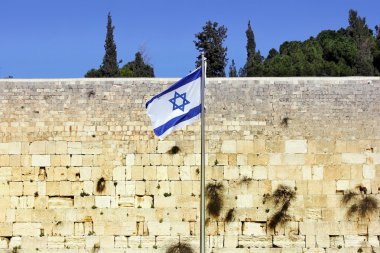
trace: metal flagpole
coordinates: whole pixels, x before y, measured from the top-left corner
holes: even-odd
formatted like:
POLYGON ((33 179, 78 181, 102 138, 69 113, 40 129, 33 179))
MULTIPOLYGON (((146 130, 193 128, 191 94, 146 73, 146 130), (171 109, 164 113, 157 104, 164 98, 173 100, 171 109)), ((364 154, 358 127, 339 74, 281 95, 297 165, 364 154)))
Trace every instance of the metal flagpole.
POLYGON ((206 234, 205 233, 205 121, 204 98, 205 84, 206 74, 206 70, 204 53, 202 51, 201 58, 202 64, 201 93, 201 181, 200 185, 201 189, 201 199, 200 222, 200 252, 205 253, 206 246, 205 243, 206 234))

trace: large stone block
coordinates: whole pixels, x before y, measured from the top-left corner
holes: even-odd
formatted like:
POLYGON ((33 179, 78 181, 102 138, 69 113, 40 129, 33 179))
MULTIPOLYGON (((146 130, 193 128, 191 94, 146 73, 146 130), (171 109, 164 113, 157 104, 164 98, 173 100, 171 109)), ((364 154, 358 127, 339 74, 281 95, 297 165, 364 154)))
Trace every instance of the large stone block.
POLYGON ((285 143, 285 153, 294 154, 303 154, 307 153, 307 141, 305 140, 286 140, 285 143))
POLYGON ((47 167, 51 165, 50 155, 32 155, 32 166, 34 166, 47 167))

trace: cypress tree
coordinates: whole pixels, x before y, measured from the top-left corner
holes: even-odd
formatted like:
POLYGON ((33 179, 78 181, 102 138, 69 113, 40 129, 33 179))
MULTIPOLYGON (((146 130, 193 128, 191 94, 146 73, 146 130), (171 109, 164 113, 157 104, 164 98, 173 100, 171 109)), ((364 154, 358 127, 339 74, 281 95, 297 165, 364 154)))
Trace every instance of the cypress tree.
POLYGON ((232 62, 229 68, 229 77, 237 77, 237 71, 234 60, 232 60, 232 62))
POLYGON ((105 54, 103 58, 103 62, 100 68, 100 69, 102 73, 103 77, 117 77, 119 74, 119 70, 117 61, 117 57, 116 44, 115 45, 113 34, 114 26, 112 26, 112 18, 110 13, 108 13, 107 27, 107 31, 106 36, 104 48, 105 48, 105 54))
MULTIPOLYGON (((225 68, 227 64, 227 47, 223 47, 223 43, 227 37, 227 28, 223 26, 219 26, 217 22, 207 21, 205 26, 203 26, 203 31, 195 35, 197 40, 194 41, 196 48, 199 52, 204 52, 204 54, 207 59, 207 76, 212 77, 225 77, 225 68)), ((199 56, 196 62, 197 67, 201 65, 201 57, 199 56)))
POLYGON ((248 27, 246 31, 247 43, 246 47, 247 53, 247 58, 245 66, 240 70, 242 76, 259 76, 263 74, 263 68, 262 64, 263 62, 263 58, 260 53, 261 52, 256 52, 256 44, 254 34, 251 25, 250 20, 248 23, 248 27))

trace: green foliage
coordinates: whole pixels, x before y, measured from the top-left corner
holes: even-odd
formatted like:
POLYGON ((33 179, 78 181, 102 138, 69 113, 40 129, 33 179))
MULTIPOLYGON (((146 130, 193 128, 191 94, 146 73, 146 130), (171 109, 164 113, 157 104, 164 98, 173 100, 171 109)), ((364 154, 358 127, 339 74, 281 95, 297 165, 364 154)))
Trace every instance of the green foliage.
POLYGON ((229 77, 237 77, 237 71, 236 66, 234 60, 232 60, 232 62, 229 68, 229 77))
POLYGON ((350 9, 349 14, 349 26, 347 27, 347 31, 350 37, 352 37, 355 42, 358 52, 356 56, 355 62, 354 66, 358 75, 374 75, 373 57, 372 52, 375 46, 373 37, 372 36, 372 31, 368 27, 366 23, 366 19, 359 16, 356 11, 350 9))
POLYGON ((110 13, 108 13, 107 28, 106 38, 104 47, 105 49, 105 54, 103 58, 103 62, 100 68, 100 70, 102 73, 103 77, 117 77, 119 74, 119 70, 117 60, 117 56, 116 45, 114 41, 114 38, 113 34, 114 26, 112 26, 112 18, 110 13))
MULTIPOLYGON (((203 27, 203 31, 195 35, 197 40, 194 41, 196 48, 199 52, 203 52, 207 60, 207 77, 225 77, 225 68, 227 64, 227 48, 223 46, 223 43, 227 37, 227 28, 223 26, 219 26, 217 22, 207 21, 203 27)), ((196 66, 201 66, 201 57, 199 56, 196 62, 196 66)))
POLYGON ((97 78, 102 77, 102 72, 98 69, 92 69, 88 71, 85 75, 86 78, 97 78))
POLYGON ((134 61, 129 62, 123 66, 120 70, 120 75, 123 77, 154 77, 154 71, 151 65, 145 63, 143 58, 141 52, 136 52, 134 61))
POLYGON ((248 76, 246 77, 255 76, 262 76, 263 74, 263 64, 262 64, 264 59, 261 55, 260 51, 256 52, 256 44, 253 31, 249 20, 248 25, 248 27, 246 31, 247 43, 246 47, 247 53, 247 59, 245 64, 243 68, 241 69, 239 74, 242 76, 248 76))
POLYGON ((271 49, 267 57, 262 63, 257 58, 255 68, 251 67, 257 72, 249 73, 249 63, 247 60, 246 71, 246 75, 265 76, 324 76, 379 75, 380 63, 380 37, 378 31, 378 26, 376 29, 377 33, 374 37, 371 30, 368 27, 365 19, 358 16, 356 11, 350 10, 349 15, 349 26, 345 29, 341 29, 336 31, 330 30, 321 31, 316 38, 312 37, 304 41, 295 41, 285 42, 280 46, 279 53, 275 49, 271 49), (263 68, 262 73, 260 69, 261 65, 263 68))

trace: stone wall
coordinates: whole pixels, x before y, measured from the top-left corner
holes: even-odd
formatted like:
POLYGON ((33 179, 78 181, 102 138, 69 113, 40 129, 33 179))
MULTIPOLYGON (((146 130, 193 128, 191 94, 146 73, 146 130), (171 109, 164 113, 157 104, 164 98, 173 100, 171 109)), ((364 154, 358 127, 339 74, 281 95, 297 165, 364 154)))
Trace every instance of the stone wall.
MULTIPOLYGON (((190 244, 195 250, 199 245, 199 205, 200 123, 193 124, 161 141, 154 137, 144 107, 145 101, 175 81, 175 79, 59 79, 55 80, 0 80, 0 252, 165 252, 170 245, 180 242, 190 244)), ((210 216, 207 222, 207 243, 209 252, 380 252, 379 238, 380 234, 379 210, 357 202, 342 205, 342 198, 350 190, 354 191, 358 200, 374 198, 379 199, 380 179, 380 78, 351 77, 345 78, 242 78, 208 79, 206 95, 207 183, 221 183, 220 195, 223 205, 219 216, 210 216), (287 220, 273 229, 269 225, 281 205, 275 206, 272 195, 281 186, 295 192, 296 197, 287 204, 287 211, 281 216, 287 220), (366 216, 358 211, 366 211, 365 207, 374 211, 366 216)))

